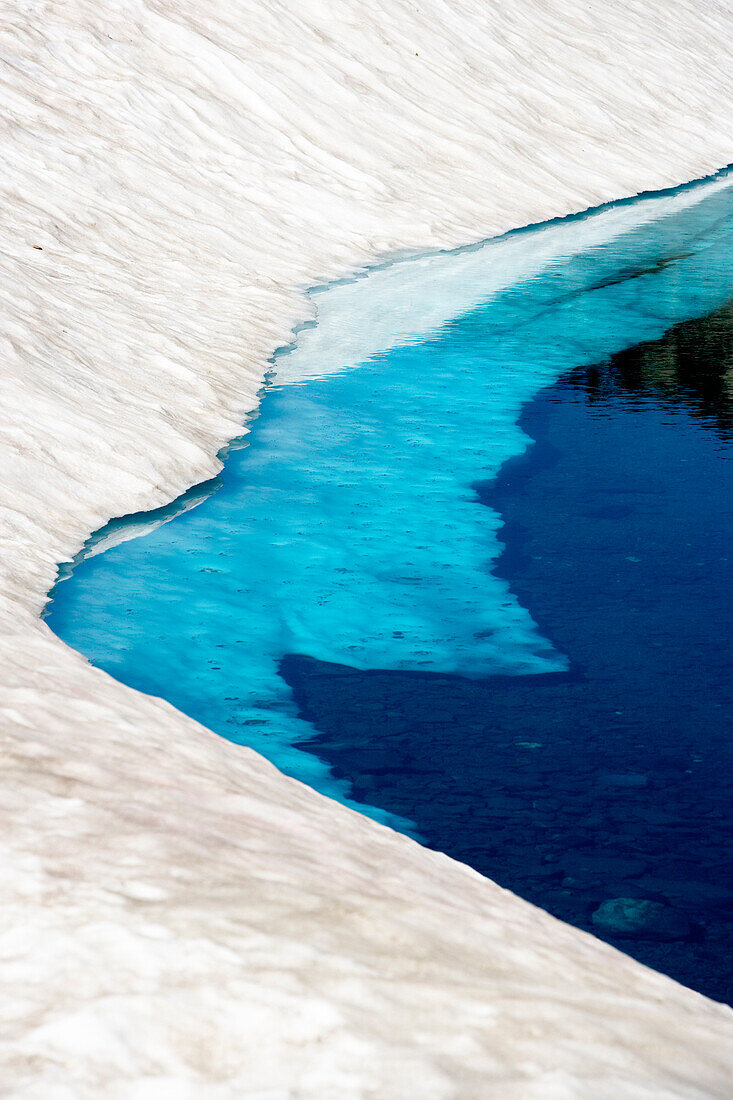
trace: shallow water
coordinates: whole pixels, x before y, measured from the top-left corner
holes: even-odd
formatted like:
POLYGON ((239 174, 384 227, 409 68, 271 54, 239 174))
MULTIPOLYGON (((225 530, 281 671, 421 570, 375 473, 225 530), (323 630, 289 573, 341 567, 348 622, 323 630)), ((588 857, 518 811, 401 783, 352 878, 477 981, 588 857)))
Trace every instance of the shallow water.
MULTIPOLYGON (((222 475, 190 509, 135 539, 82 559, 54 593, 48 621, 61 637, 120 680, 168 700, 225 736, 252 745, 289 773, 418 835, 584 927, 600 901, 617 897, 647 898, 688 914, 664 944, 646 935, 623 941, 624 949, 716 995, 724 933, 707 917, 725 810, 722 788, 731 628, 725 552, 732 535, 724 389, 698 404, 664 370, 639 360, 637 374, 656 373, 656 384, 614 388, 627 362, 589 369, 642 341, 657 340, 678 321, 717 311, 731 294, 733 218, 730 186, 700 199, 562 258, 409 344, 377 353, 356 368, 282 385, 270 384, 244 448, 231 451, 222 475), (690 881, 702 847, 716 850, 700 880, 697 908, 671 894, 667 880, 690 881), (669 844, 683 853, 684 874, 670 874, 669 844)), ((550 225, 524 237, 529 252, 558 230, 550 225)), ((727 896, 722 886, 711 908, 723 912, 727 896)))

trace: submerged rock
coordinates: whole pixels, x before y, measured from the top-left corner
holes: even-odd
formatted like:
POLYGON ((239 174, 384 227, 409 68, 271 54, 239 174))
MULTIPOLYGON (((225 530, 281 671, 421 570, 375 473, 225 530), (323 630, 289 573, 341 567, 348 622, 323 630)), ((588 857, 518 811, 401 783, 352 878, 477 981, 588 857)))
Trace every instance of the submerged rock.
POLYGON ((687 938, 692 932, 692 926, 685 916, 663 903, 639 898, 621 897, 604 901, 592 914, 592 922, 599 931, 612 935, 654 939, 660 941, 671 941, 687 938))

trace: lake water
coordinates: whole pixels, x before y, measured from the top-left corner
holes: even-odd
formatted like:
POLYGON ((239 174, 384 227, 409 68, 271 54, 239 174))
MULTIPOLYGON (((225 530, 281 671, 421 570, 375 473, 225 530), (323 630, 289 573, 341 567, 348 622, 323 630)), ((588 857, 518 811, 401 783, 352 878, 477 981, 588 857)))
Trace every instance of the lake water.
POLYGON ((290 774, 447 852, 576 925, 592 930, 649 964, 721 1000, 732 994, 724 969, 733 939, 730 796, 733 611, 731 434, 733 249, 733 186, 723 181, 512 237, 507 244, 439 258, 438 267, 398 265, 387 274, 425 331, 383 332, 393 290, 366 318, 359 352, 303 334, 295 353, 280 356, 245 444, 230 449, 222 476, 160 512, 118 521, 96 536, 53 591, 48 621, 59 636, 126 684, 164 698, 229 739, 254 746, 290 774), (430 298, 452 301, 441 317, 430 298), (455 271, 450 295, 442 272, 455 271))

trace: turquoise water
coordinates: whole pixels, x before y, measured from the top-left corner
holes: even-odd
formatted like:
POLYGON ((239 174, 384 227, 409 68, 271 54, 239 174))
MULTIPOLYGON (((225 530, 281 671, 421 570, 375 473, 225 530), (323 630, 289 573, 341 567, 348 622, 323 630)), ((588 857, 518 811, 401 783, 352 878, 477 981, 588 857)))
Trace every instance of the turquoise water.
POLYGON ((216 493, 176 520, 76 565, 72 582, 56 587, 48 623, 64 640, 119 679, 147 693, 158 694, 228 738, 257 747, 284 770, 339 798, 344 789, 295 745, 312 731, 299 720, 276 665, 285 654, 296 652, 357 667, 433 669, 471 675, 559 671, 567 665, 491 567, 501 552, 501 516, 478 504, 473 484, 491 477, 529 442, 517 423, 521 409, 538 390, 572 367, 597 360, 626 346, 660 335, 672 322, 708 311, 727 297, 731 258, 730 187, 693 206, 611 240, 502 293, 416 345, 395 349, 343 374, 278 388, 275 376, 244 448, 231 453, 216 493))
MULTIPOLYGON (((636 203, 640 225, 612 219, 590 246, 538 265, 539 271, 476 302, 432 331, 319 377, 317 360, 303 380, 278 383, 279 359, 243 447, 232 448, 220 477, 163 511, 142 518, 147 534, 113 546, 109 542, 141 525, 141 517, 119 521, 97 536, 52 592, 48 623, 60 637, 110 674, 137 689, 160 696, 232 741, 253 746, 290 775, 445 848, 417 801, 386 795, 377 780, 356 790, 347 760, 317 746, 317 728, 303 715, 280 666, 294 655, 354 670, 389 670, 414 676, 450 675, 464 682, 550 683, 576 674, 571 642, 555 634, 499 563, 505 548, 501 503, 480 487, 493 483, 508 461, 520 459, 532 442, 519 417, 538 394, 558 380, 645 341, 658 340, 673 324, 717 310, 733 294, 733 185, 684 192, 678 202, 647 198, 636 203)), ((517 246, 529 256, 550 253, 554 234, 569 233, 567 222, 524 233, 517 246)), ((434 700, 434 722, 445 743, 455 736, 444 705, 434 700)), ((382 715, 358 729, 379 757, 382 715)), ((458 796, 452 807, 453 827, 471 830, 458 796)), ((631 437, 647 429, 638 420, 618 429, 631 437)), ((444 679, 446 699, 456 692, 456 680, 444 679)), ((593 219, 577 222, 577 242, 585 241, 583 230, 593 219)), ((394 769, 381 759, 394 793, 394 769)), ((415 767, 405 765, 404 774, 414 785, 415 767)), ((532 741, 524 713, 521 737, 532 741)), ((565 519, 570 532, 578 518, 570 512, 565 519)), ((355 716, 344 700, 343 721, 355 716)), ((490 766, 482 781, 491 788, 490 766)))

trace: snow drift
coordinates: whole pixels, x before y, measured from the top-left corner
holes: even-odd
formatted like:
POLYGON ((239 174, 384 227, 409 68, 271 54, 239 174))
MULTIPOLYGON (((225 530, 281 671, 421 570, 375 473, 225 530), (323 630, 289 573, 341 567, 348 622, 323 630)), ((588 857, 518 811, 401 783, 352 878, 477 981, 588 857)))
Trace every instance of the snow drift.
POLYGON ((29 1100, 74 1098, 409 1097, 725 1097, 732 1069, 730 1013, 541 913, 470 871, 288 781, 257 755, 224 742, 162 703, 123 688, 58 642, 37 618, 56 570, 108 516, 155 506, 217 470, 216 452, 253 406, 268 357, 309 314, 303 290, 401 250, 450 246, 716 170, 730 161, 730 28, 727 4, 647 0, 525 0, 520 4, 344 0, 341 4, 172 0, 8 0, 0 27, 4 234, 0 278, 2 342, 0 685, 3 741, 2 1080, 5 1095, 29 1100))

